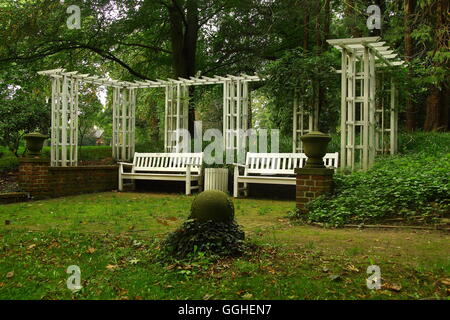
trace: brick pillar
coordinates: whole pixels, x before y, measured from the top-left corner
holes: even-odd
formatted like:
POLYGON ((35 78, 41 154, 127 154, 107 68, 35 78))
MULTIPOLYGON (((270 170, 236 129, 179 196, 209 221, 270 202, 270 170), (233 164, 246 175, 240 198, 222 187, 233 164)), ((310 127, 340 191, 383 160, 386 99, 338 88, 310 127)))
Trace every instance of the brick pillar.
POLYGON ((25 192, 29 193, 33 199, 41 199, 49 197, 49 169, 50 163, 49 159, 41 158, 20 158, 19 161, 19 185, 21 189, 25 192))
POLYGON ((307 211, 306 207, 305 207, 307 203, 324 194, 333 191, 333 185, 334 187, 333 178, 334 170, 326 168, 298 168, 295 170, 296 174, 296 206, 301 212, 306 213, 307 211))

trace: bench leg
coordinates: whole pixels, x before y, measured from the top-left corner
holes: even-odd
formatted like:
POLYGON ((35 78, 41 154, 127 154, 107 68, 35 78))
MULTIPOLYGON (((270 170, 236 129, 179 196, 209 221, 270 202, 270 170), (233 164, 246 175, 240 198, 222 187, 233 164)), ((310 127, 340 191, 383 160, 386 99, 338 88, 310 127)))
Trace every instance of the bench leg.
POLYGON ((122 175, 119 169, 118 182, 118 187, 119 191, 123 191, 123 182, 122 175))
POLYGON ((185 189, 186 195, 190 195, 191 193, 191 182, 190 177, 186 179, 186 184, 185 189))
POLYGON ((239 189, 238 176, 239 174, 237 166, 235 168, 234 175, 233 196, 235 198, 237 198, 239 194, 239 189))
POLYGON ((204 185, 203 176, 200 176, 199 180, 198 181, 199 188, 199 192, 202 192, 204 189, 204 185))
POLYGON ((244 191, 245 189, 244 193, 245 197, 248 197, 249 190, 248 189, 248 183, 244 183, 244 191))

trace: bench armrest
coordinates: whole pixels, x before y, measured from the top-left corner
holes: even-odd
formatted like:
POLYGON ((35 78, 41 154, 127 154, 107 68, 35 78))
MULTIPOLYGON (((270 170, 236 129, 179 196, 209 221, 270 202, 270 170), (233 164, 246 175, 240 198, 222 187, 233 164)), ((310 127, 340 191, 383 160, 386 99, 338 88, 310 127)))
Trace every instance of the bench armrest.
POLYGON ((125 166, 133 166, 133 163, 119 162, 117 162, 117 164, 125 166))
POLYGON ((124 170, 125 165, 127 167, 133 167, 133 164, 131 163, 121 162, 116 163, 119 165, 119 173, 121 174, 125 173, 124 170))

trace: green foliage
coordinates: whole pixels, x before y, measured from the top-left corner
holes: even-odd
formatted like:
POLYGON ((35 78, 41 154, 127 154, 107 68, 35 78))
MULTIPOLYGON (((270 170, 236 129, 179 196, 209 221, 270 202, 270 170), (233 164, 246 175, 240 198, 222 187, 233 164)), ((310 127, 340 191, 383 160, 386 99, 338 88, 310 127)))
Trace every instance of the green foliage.
POLYGON ((244 243, 245 235, 241 228, 236 223, 208 221, 204 222, 200 222, 188 220, 178 229, 172 233, 164 240, 162 245, 163 249, 163 256, 182 259, 187 258, 200 252, 204 252, 211 255, 222 256, 236 256, 240 255, 245 251, 245 247, 244 243))
POLYGON ((403 132, 399 134, 399 153, 411 153, 413 154, 422 153, 430 155, 439 155, 443 154, 450 153, 450 133, 430 132, 419 132, 409 133, 403 132))
POLYGON ((113 157, 112 156, 112 150, 110 146, 81 146, 83 147, 79 147, 79 159, 88 161, 91 160, 100 160, 113 157))
POLYGON ((0 71, 0 145, 8 147, 11 152, 18 156, 18 149, 23 135, 35 131, 39 131, 46 134, 50 124, 50 104, 45 101, 44 97, 46 90, 46 86, 42 78, 37 77, 35 66, 31 67, 26 67, 12 66, 11 68, 0 71))
MULTIPOLYGON (((96 161, 111 158, 112 154, 111 146, 83 146, 79 148, 79 161, 96 161)), ((4 154, 0 158, 0 172, 5 171, 13 171, 18 169, 19 163, 19 159, 5 147, 0 147, 0 154, 4 154)), ((42 154, 43 157, 50 158, 50 147, 43 147, 42 154)), ((19 155, 22 155, 24 151, 24 147, 20 147, 18 151, 19 155)))
POLYGON ((321 112, 321 117, 322 121, 318 126, 325 131, 333 131, 336 124, 339 103, 337 99, 339 90, 337 78, 334 70, 338 68, 339 62, 339 54, 335 51, 327 51, 323 53, 311 52, 304 52, 301 48, 294 49, 286 51, 282 58, 267 65, 263 73, 267 80, 264 88, 269 96, 273 99, 272 103, 271 120, 285 134, 291 132, 292 128, 292 120, 293 115, 292 110, 294 98, 298 97, 300 105, 304 106, 306 111, 312 110, 317 101, 319 94, 324 94, 321 112))
POLYGON ((335 175, 336 191, 334 195, 327 197, 321 197, 310 203, 309 212, 306 219, 315 222, 321 222, 335 226, 352 223, 369 223, 398 218, 413 220, 420 216, 421 222, 432 222, 434 218, 440 217, 449 209, 450 177, 450 154, 442 155, 429 155, 418 153, 405 156, 397 156, 380 159, 369 172, 357 172, 347 176, 339 174, 335 175))
POLYGON ((0 172, 5 172, 12 171, 18 168, 19 164, 19 161, 17 157, 13 155, 6 155, 8 156, 4 156, 0 157, 0 172))
POLYGON ((234 206, 232 201, 227 194, 221 191, 215 190, 208 190, 203 192, 196 196, 192 203, 189 219, 193 219, 199 222, 204 222, 208 221, 221 222, 231 223, 234 219, 234 206))

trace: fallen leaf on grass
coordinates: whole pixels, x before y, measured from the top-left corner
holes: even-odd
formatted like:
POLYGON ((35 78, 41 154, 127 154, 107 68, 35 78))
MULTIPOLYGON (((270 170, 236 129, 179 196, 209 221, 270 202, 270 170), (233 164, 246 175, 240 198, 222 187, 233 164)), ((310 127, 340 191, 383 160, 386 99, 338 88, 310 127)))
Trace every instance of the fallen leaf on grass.
POLYGON ((158 218, 156 218, 156 221, 160 224, 167 226, 169 226, 168 222, 162 219, 158 218))
POLYGON ((208 300, 214 295, 210 294, 205 294, 205 297, 204 295, 203 300, 208 300))
POLYGON ((49 249, 54 248, 59 248, 60 246, 60 245, 57 241, 53 241, 48 247, 49 249))
POLYGON ((443 278, 445 279, 441 279, 440 282, 446 286, 450 286, 450 278, 443 278))
POLYGON ((91 254, 95 252, 97 250, 94 248, 90 247, 87 249, 87 253, 91 254))
POLYGON ((6 278, 12 278, 14 275, 14 271, 11 271, 6 274, 6 278))
POLYGON ((113 265, 109 264, 105 267, 109 270, 113 270, 119 267, 117 266, 119 265, 113 265))
POLYGON ((246 299, 250 299, 254 296, 250 293, 247 293, 243 295, 242 298, 246 299))
POLYGON ((136 264, 141 260, 137 259, 131 259, 130 262, 132 264, 136 264))
POLYGON ((385 282, 382 286, 383 289, 385 289, 396 292, 400 292, 402 288, 402 286, 397 284, 393 284, 387 283, 385 282))
POLYGON ((31 244, 33 245, 28 246, 28 249, 32 249, 37 246, 35 245, 37 244, 31 244))
POLYGON ((350 265, 347 265, 346 270, 353 272, 359 272, 359 269, 353 265, 352 264, 348 264, 350 265))

